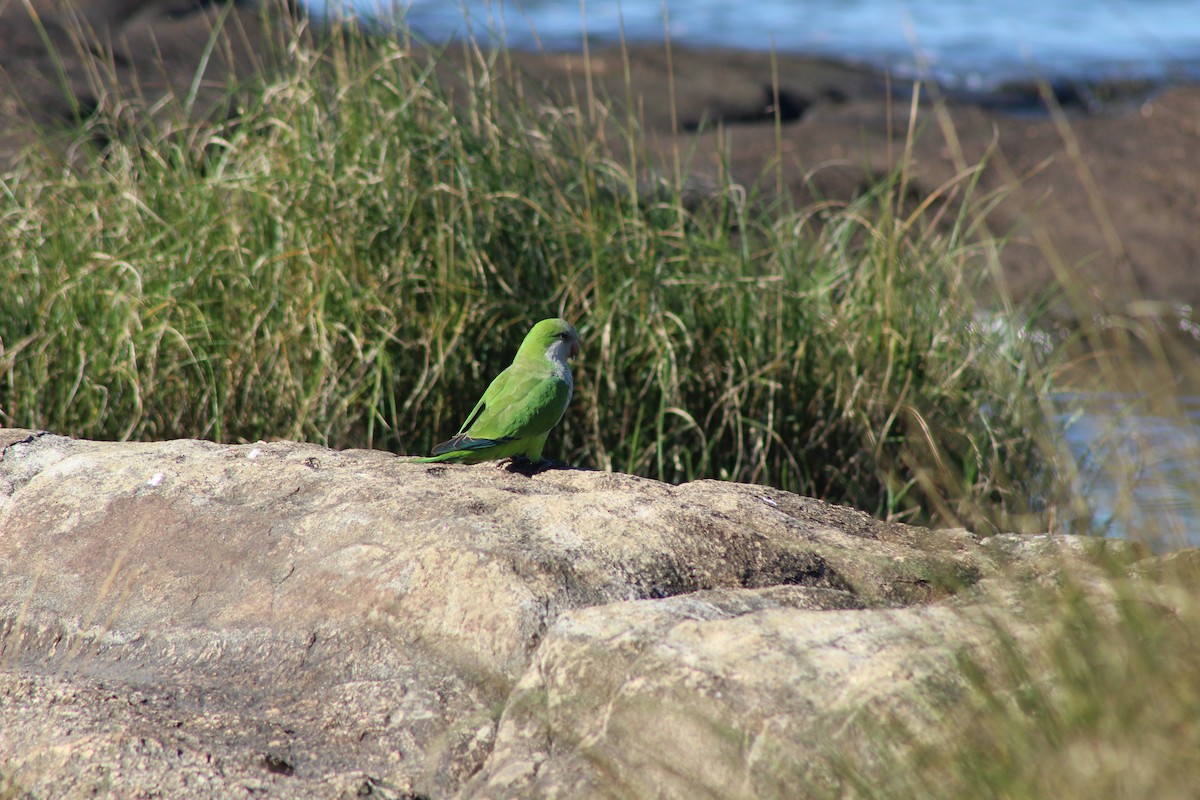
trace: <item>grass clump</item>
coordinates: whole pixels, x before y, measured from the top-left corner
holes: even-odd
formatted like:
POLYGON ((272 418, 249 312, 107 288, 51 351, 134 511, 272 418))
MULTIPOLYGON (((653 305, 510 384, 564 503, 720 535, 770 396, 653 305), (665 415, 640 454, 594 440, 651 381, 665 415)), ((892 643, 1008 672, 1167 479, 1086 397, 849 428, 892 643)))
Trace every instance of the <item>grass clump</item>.
POLYGON ((611 152, 641 152, 632 122, 619 143, 606 140, 605 113, 524 102, 502 84, 495 54, 469 51, 469 70, 448 81, 434 57, 404 43, 340 37, 316 46, 301 34, 291 41, 284 68, 256 91, 231 94, 230 121, 203 121, 170 111, 122 111, 138 120, 83 163, 66 167, 48 152, 36 153, 3 178, 0 317, 0 423, 103 439, 201 437, 230 441, 283 438, 420 453, 453 431, 534 320, 560 314, 574 321, 585 339, 575 402, 547 452, 574 462, 677 481, 703 477, 760 482, 851 504, 891 518, 1013 528, 1027 525, 1031 505, 1051 497, 1059 479, 1039 397, 1045 385, 1019 329, 979 324, 973 298, 995 248, 975 244, 966 202, 972 176, 902 216, 902 172, 850 206, 788 211, 739 202, 738 187, 718 186, 704 210, 688 210, 678 184, 650 197, 641 174, 611 152))
POLYGON ((1198 571, 1193 553, 1181 553, 1179 559, 1165 558, 1156 574, 1131 577, 1114 570, 1099 580, 1077 581, 1035 593, 1030 600, 1031 618, 1018 624, 1006 619, 993 620, 990 642, 960 655, 959 664, 967 686, 966 700, 946 713, 935 735, 916 737, 900 728, 878 736, 879 751, 905 754, 885 769, 887 778, 854 780, 851 796, 930 799, 971 797, 1028 800, 1039 798, 1182 798, 1195 796, 1195 777, 1200 766, 1200 646, 1194 633, 1200 623, 1200 609, 1194 597, 1198 571))

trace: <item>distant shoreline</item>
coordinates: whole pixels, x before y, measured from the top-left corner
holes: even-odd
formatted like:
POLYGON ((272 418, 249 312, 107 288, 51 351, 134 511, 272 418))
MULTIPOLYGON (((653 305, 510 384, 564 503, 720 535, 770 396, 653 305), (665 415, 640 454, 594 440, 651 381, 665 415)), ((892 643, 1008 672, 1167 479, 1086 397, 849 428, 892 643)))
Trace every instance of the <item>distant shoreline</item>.
MULTIPOLYGON (((1001 76, 989 81, 977 81, 973 75, 939 74, 934 70, 925 73, 907 64, 890 64, 851 53, 751 48, 691 42, 672 38, 669 46, 675 51, 710 54, 718 60, 741 57, 830 63, 851 70, 889 77, 898 99, 910 96, 907 88, 916 83, 937 87, 939 94, 948 100, 1008 113, 1039 114, 1046 112, 1045 87, 1054 103, 1068 111, 1096 112, 1134 107, 1163 89, 1200 83, 1200 57, 1193 63, 1182 62, 1174 69, 1163 68, 1158 75, 1101 67, 1092 70, 1049 72, 1040 76, 1033 65, 1021 70, 1010 64, 1000 68, 1001 76)), ((543 42, 541 47, 523 37, 503 45, 482 37, 479 42, 531 58, 582 57, 585 52, 581 43, 543 42)), ((609 54, 626 49, 638 51, 665 51, 667 43, 662 39, 632 37, 624 43, 596 37, 588 42, 588 52, 609 54)), ((412 33, 414 42, 429 50, 456 49, 471 40, 464 37, 451 37, 434 42, 412 33)), ((398 29, 394 35, 403 36, 407 33, 398 29)), ((319 18, 309 18, 319 28, 319 18)))

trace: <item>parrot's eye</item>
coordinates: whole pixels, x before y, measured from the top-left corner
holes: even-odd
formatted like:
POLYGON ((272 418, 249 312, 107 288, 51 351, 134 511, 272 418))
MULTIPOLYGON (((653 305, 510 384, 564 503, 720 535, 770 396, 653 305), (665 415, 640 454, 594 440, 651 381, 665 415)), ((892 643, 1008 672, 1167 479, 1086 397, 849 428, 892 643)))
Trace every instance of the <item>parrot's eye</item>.
POLYGON ((565 332, 561 333, 560 333, 559 337, 560 339, 565 341, 569 338, 569 334, 565 332))

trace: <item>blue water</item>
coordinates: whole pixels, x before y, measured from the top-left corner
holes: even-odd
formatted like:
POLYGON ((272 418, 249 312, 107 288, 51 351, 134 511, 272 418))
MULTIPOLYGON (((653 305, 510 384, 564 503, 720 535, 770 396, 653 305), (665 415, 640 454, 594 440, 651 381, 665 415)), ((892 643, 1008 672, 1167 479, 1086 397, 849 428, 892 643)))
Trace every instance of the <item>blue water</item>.
POLYGON ((1165 548, 1180 545, 1200 546, 1200 397, 1177 397, 1178 412, 1166 417, 1144 411, 1145 398, 1126 394, 1062 394, 1057 397, 1062 407, 1076 410, 1061 417, 1068 443, 1079 464, 1082 495, 1087 498, 1091 524, 1095 530, 1162 544, 1165 548))
POLYGON ((1200 0, 1013 0, 985 3, 963 0, 751 0, 545 0, 308 0, 309 8, 318 14, 347 1, 360 16, 398 19, 424 41, 438 42, 471 33, 480 38, 494 37, 517 49, 579 50, 585 33, 592 44, 616 44, 624 37, 629 42, 662 42, 668 29, 673 43, 829 56, 889 68, 902 76, 931 75, 955 85, 981 89, 1006 80, 1026 78, 1134 78, 1154 81, 1200 79, 1200 0))

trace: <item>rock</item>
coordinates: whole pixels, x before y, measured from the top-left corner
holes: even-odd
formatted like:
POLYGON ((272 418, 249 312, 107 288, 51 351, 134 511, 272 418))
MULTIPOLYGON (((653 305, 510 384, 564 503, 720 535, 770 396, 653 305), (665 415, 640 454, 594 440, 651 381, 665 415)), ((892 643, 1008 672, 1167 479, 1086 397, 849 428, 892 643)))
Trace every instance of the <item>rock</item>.
POLYGON ((853 598, 826 590, 779 587, 765 590, 724 590, 568 612, 553 628, 509 700, 490 760, 459 797, 714 797, 735 798, 836 796, 839 783, 835 754, 865 749, 870 721, 903 717, 908 724, 928 723, 963 691, 953 652, 965 644, 963 614, 947 606, 882 609, 856 608, 853 598))
POLYGON ((958 608, 978 602, 980 588, 1046 547, 985 547, 966 531, 935 532, 873 520, 866 515, 764 487, 704 481, 676 486, 624 475, 558 468, 530 475, 489 464, 472 467, 414 464, 379 451, 341 451, 287 442, 233 446, 186 440, 158 443, 95 443, 29 431, 0 430, 0 781, 36 796, 307 797, 587 796, 629 785, 636 795, 676 797, 703 785, 719 796, 749 796, 783 779, 835 785, 825 746, 867 747, 858 719, 885 708, 918 720, 955 696, 953 651, 979 634, 958 608))
MULTIPOLYGON (((209 3, 198 0, 33 0, 29 9, 23 2, 0 3, 0 164, 12 163, 22 148, 45 139, 45 133, 32 128, 30 122, 53 131, 104 111, 112 118, 130 114, 126 106, 152 107, 170 94, 182 100, 195 89, 192 110, 205 115, 222 106, 232 81, 263 71, 273 50, 261 12, 226 2, 209 3)), ((103 145, 103 132, 92 132, 103 145)))
MULTIPOLYGON (((1200 144, 1200 85, 1151 88, 1137 83, 1054 84, 1046 90, 1067 113, 1054 120, 1036 83, 984 93, 945 92, 924 84, 912 104, 913 84, 865 68, 799 56, 673 47, 670 72, 662 47, 642 45, 627 50, 593 49, 586 60, 578 54, 518 54, 512 57, 528 79, 555 98, 588 98, 590 93, 620 106, 630 99, 649 150, 669 165, 681 158, 687 175, 704 180, 726 175, 739 184, 770 192, 778 175, 797 208, 824 202, 847 203, 895 173, 906 150, 911 115, 914 134, 906 173, 910 208, 955 186, 947 218, 953 221, 964 198, 966 168, 984 167, 972 201, 988 209, 986 236, 1007 237, 1001 256, 1008 289, 1018 301, 1043 298, 1063 285, 1112 312, 1137 316, 1147 307, 1140 300, 1155 301, 1166 326, 1173 326, 1200 302, 1200 282, 1191 266, 1200 261, 1200 175, 1178 167, 1200 144), (779 87, 778 131, 776 125, 774 80, 779 87)), ((1053 309, 1064 317, 1080 312, 1062 303, 1053 309)), ((626 115, 619 110, 610 116, 623 124, 626 115)))

